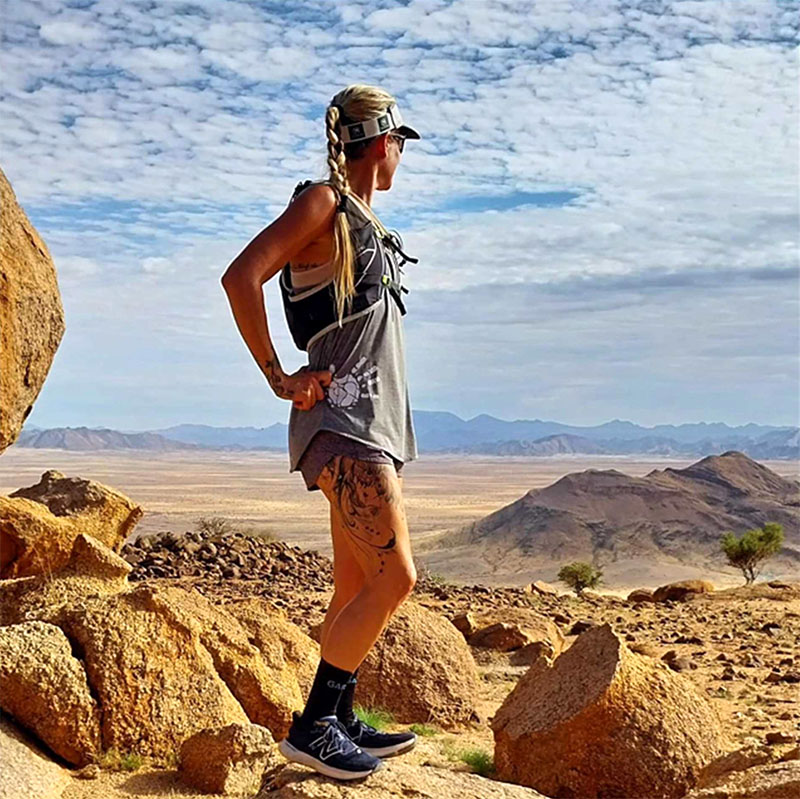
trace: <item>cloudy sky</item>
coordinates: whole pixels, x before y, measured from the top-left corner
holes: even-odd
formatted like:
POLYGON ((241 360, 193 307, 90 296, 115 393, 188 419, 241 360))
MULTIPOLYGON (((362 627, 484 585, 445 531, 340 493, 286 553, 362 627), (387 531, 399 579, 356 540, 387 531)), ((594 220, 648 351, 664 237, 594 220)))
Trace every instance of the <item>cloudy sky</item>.
MULTIPOLYGON (((288 420, 290 403, 275 398, 239 336, 219 279, 238 252, 283 210, 297 180, 326 176, 323 112, 332 94, 352 82, 375 83, 389 90, 424 140, 408 143, 391 191, 376 193, 373 208, 421 262, 406 268, 408 314, 404 319, 413 408, 591 425, 618 418, 646 425, 695 421, 798 425, 798 1, 754 0, 612 2, 608 0, 396 0, 270 2, 135 0, 24 0, 3 3, 0 108, 0 165, 55 258, 68 329, 29 422, 38 426, 83 425, 145 430, 183 422, 263 426, 288 420)), ((293 371, 307 361, 288 338, 275 279, 264 286, 271 332, 285 369, 293 371)))

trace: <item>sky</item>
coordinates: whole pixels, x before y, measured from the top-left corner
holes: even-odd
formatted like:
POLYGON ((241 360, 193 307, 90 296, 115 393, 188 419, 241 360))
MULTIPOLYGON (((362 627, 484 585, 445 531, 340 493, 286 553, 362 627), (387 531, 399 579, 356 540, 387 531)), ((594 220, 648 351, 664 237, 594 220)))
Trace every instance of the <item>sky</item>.
MULTIPOLYGON (((410 397, 414 410, 448 410, 466 419, 484 412, 508 420, 537 418, 584 426, 622 418, 645 426, 699 422, 800 424, 800 300, 798 184, 798 5, 792 1, 409 0, 263 2, 138 0, 6 0, 0 14, 0 165, 56 263, 67 329, 28 423, 42 427, 87 425, 139 431, 182 423, 265 426, 289 420, 290 402, 275 397, 239 335, 219 278, 244 246, 283 211, 297 181, 327 177, 324 113, 331 96, 353 82, 385 87, 423 139, 407 142, 391 191, 375 193, 372 207, 420 263, 407 265, 404 326, 410 397)), ((264 285, 269 328, 284 370, 295 371, 307 361, 288 336, 276 278, 264 285)))

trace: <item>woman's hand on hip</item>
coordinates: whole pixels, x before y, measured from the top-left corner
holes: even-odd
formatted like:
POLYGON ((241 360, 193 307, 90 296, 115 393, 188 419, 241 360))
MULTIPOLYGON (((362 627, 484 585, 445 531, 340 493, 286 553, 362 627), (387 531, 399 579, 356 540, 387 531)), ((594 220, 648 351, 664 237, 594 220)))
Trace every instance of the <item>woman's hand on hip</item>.
POLYGON ((325 395, 322 386, 329 386, 332 379, 332 373, 328 370, 309 371, 306 365, 293 374, 284 376, 281 382, 282 391, 278 394, 283 398, 291 399, 294 407, 300 410, 310 410, 319 401, 323 400, 325 395))

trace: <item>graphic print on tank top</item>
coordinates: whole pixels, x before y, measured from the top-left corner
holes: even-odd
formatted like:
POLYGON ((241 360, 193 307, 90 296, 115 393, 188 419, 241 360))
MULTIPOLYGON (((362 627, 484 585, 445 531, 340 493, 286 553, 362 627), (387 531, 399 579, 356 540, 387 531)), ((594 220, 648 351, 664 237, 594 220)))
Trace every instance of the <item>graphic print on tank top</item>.
POLYGON ((366 356, 362 356, 348 372, 339 376, 335 375, 336 365, 331 363, 328 367, 333 376, 330 384, 327 388, 326 399, 331 406, 344 408, 354 406, 363 398, 375 399, 379 396, 377 388, 380 381, 377 364, 368 362, 366 356))

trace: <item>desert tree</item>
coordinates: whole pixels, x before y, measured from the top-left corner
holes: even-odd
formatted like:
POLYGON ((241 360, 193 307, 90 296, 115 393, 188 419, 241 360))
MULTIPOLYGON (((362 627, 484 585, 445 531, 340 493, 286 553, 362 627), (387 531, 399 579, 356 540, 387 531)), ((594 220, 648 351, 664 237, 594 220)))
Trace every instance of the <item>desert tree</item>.
POLYGON ((601 570, 586 562, 573 562, 562 567, 558 574, 559 581, 563 582, 580 596, 585 589, 591 589, 597 587, 602 581, 602 570, 601 570))
POLYGON ((721 539, 721 547, 730 565, 741 570, 748 585, 752 584, 760 572, 765 561, 779 551, 783 543, 783 528, 779 523, 767 522, 760 528, 750 529, 738 537, 731 531, 725 533, 721 539))

